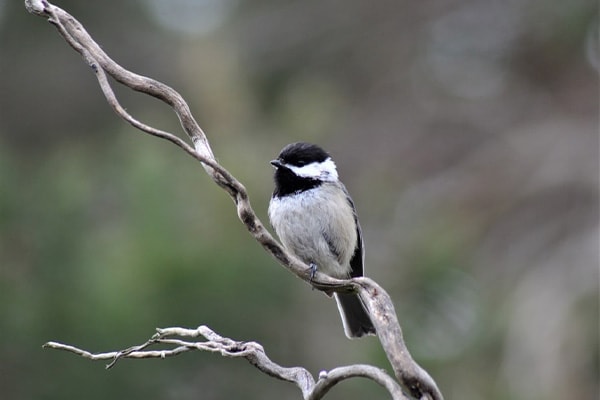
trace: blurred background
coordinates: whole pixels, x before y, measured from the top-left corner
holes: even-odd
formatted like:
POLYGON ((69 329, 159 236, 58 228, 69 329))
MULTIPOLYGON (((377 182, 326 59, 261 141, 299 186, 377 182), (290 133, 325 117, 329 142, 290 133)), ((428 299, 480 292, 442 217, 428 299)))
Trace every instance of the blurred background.
MULTIPOLYGON (((559 400, 597 398, 599 369, 598 298, 598 86, 599 50, 597 4, 592 0, 425 1, 295 0, 171 0, 79 2, 63 0, 58 4, 79 19, 109 54, 123 66, 171 85, 187 99, 221 163, 246 185, 258 215, 268 226, 266 211, 273 181, 270 161, 286 143, 299 140, 317 142, 330 151, 358 207, 366 245, 366 273, 390 291, 412 356, 434 377, 447 399, 559 400)), ((45 20, 27 14, 21 1, 0 0, 0 396, 4 399, 137 398, 160 399, 300 399, 294 386, 265 376, 243 361, 197 352, 165 360, 123 361, 107 372, 103 363, 40 347, 45 341, 58 340, 93 351, 117 350, 145 341, 156 327, 207 325, 226 337, 261 342, 273 360, 285 366, 301 365, 313 372, 353 363, 367 363, 390 369, 377 339, 346 340, 334 302, 290 275, 256 244, 236 217, 230 198, 210 181, 198 163, 167 142, 141 134, 112 114, 87 66, 45 20)), ((176 116, 158 101, 116 87, 120 100, 135 117, 160 128, 180 133, 176 116)), ((327 399, 388 398, 373 382, 354 379, 335 388, 327 399)))

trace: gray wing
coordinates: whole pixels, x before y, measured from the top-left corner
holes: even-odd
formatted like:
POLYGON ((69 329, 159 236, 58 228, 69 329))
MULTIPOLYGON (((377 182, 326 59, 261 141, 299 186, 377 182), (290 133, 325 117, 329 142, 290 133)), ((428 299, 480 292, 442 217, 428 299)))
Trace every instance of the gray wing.
POLYGON ((350 262, 351 269, 350 276, 355 277, 363 276, 364 272, 364 257, 363 244, 362 233, 354 203, 348 192, 346 188, 342 184, 342 187, 346 195, 347 200, 351 206, 353 211, 357 234, 357 244, 350 262))

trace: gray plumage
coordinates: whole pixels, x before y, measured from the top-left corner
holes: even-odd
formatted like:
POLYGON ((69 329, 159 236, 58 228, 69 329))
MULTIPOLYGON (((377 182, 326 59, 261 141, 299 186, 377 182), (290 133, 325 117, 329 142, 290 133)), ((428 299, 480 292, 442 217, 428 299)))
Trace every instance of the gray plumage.
MULTIPOLYGON (((343 279, 351 277, 363 276, 364 270, 364 260, 362 236, 354 205, 345 187, 338 179, 335 165, 327 153, 317 146, 304 143, 295 143, 285 147, 280 154, 278 159, 271 162, 276 167, 275 180, 275 190, 269 206, 269 219, 283 245, 291 252, 307 264, 316 266, 317 270, 330 276, 343 279)), ((342 319, 346 336, 352 338, 375 333, 375 329, 358 295, 334 293, 342 319)))

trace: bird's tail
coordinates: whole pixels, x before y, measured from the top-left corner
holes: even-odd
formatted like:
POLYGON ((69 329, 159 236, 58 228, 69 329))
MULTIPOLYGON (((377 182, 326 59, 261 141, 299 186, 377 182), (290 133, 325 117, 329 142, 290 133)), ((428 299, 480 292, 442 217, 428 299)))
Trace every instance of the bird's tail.
POLYGON ((336 293, 334 294, 343 323, 344 331, 347 337, 351 339, 361 337, 365 335, 376 335, 376 330, 359 296, 353 293, 336 293))

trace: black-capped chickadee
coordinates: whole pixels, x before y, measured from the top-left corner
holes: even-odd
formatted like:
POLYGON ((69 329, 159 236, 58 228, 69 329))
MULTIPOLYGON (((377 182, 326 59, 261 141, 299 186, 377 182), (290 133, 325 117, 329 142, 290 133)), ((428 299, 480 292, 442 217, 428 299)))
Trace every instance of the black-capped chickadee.
MULTIPOLYGON (((364 260, 362 236, 354 205, 344 185, 339 181, 335 163, 326 151, 314 144, 302 143, 292 143, 283 148, 277 159, 270 162, 275 168, 275 188, 269 206, 268 212, 270 221, 285 248, 311 267, 334 278, 344 279, 362 276, 364 271, 363 264, 364 260)), ((334 293, 342 319, 345 333, 349 339, 375 333, 375 329, 367 312, 357 294, 334 293)))

